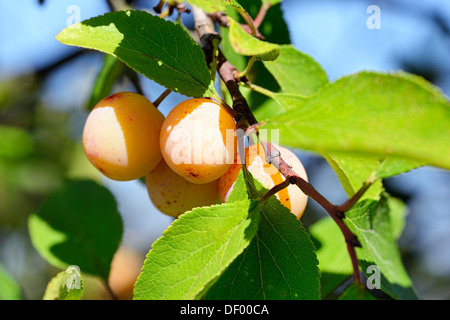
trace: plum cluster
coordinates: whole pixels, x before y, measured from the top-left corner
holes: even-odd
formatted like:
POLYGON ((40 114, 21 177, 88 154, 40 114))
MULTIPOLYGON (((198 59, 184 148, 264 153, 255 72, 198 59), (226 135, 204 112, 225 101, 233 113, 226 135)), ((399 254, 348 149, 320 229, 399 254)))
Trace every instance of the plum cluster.
MULTIPOLYGON (((165 214, 176 217, 196 207, 211 205, 226 201, 236 180, 242 164, 268 189, 281 182, 285 179, 274 166, 266 162, 263 148, 258 144, 249 145, 245 151, 245 162, 241 159, 237 151, 236 134, 236 122, 225 107, 208 98, 194 98, 185 100, 173 108, 166 117, 147 99, 140 94, 129 92, 121 92, 109 96, 100 101, 91 111, 86 121, 82 140, 84 151, 89 161, 105 176, 113 180, 128 181, 144 177, 149 196, 155 207, 165 214)), ((300 219, 305 209, 308 198, 296 186, 292 185, 275 194, 281 203, 300 219)), ((289 149, 278 146, 282 156, 302 178, 307 179, 305 170, 301 162, 289 149)))

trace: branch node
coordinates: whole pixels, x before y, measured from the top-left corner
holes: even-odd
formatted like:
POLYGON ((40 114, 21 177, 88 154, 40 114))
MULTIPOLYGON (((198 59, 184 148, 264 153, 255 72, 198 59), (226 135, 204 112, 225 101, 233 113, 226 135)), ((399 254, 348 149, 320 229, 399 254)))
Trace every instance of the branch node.
POLYGON ((163 1, 159 1, 159 2, 155 7, 154 5, 153 10, 156 12, 154 13, 160 14, 162 12, 162 8, 163 8, 165 2, 163 1))
POLYGON ((337 210, 336 212, 336 216, 340 219, 342 220, 346 217, 344 212, 340 210, 337 210))
POLYGON ((182 3, 178 3, 176 6, 177 11, 181 13, 183 13, 183 12, 188 14, 192 11, 185 5, 187 4, 182 3))
POLYGON ((355 236, 350 239, 350 243, 353 247, 357 247, 361 248, 362 246, 360 242, 356 236, 355 236))

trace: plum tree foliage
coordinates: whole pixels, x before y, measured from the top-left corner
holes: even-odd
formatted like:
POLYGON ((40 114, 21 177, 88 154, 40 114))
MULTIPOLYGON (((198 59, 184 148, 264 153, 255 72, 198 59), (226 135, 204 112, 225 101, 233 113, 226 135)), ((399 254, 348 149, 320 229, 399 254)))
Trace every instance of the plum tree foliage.
MULTIPOLYGON (((334 291, 353 280, 341 297, 346 299, 373 298, 373 285, 367 286, 361 277, 380 279, 377 294, 396 299, 417 299, 397 244, 404 223, 405 205, 383 189, 382 179, 428 164, 450 170, 450 103, 438 88, 418 76, 403 72, 357 72, 330 83, 319 62, 292 46, 279 1, 191 0, 159 2, 153 13, 137 10, 118 10, 80 22, 61 31, 57 39, 64 44, 104 52, 105 62, 94 87, 92 101, 101 101, 89 112, 83 136, 83 146, 87 157, 102 174, 114 180, 145 180, 149 198, 161 212, 174 217, 172 224, 151 246, 134 286, 133 299, 324 299, 335 297, 334 291), (298 156, 298 149, 326 159, 337 175, 349 198, 342 204, 333 204, 311 184, 298 156), (151 103, 142 93, 111 93, 115 81, 124 73, 144 76, 167 89, 151 103), (316 202, 329 215, 306 228, 302 221, 311 202, 316 202), (186 98, 172 109, 165 119, 157 108, 172 91, 186 98), (172 14, 193 16, 195 29, 189 31, 181 19, 171 20, 172 14), (275 130, 279 133, 279 143, 273 143, 262 133, 275 130), (376 276, 367 270, 378 270, 376 276)), ((99 275, 107 285, 109 265, 123 231, 114 200, 107 190, 91 181, 70 181, 30 219, 30 234, 39 252, 54 266, 78 265, 84 271, 99 275), (90 243, 99 244, 94 250, 81 250, 90 243), (96 211, 102 211, 102 224, 95 220, 96 211), (71 209, 76 202, 83 204, 78 210, 71 209), (71 222, 66 221, 64 211, 70 214, 71 222), (98 269, 93 261, 102 262, 98 269)))

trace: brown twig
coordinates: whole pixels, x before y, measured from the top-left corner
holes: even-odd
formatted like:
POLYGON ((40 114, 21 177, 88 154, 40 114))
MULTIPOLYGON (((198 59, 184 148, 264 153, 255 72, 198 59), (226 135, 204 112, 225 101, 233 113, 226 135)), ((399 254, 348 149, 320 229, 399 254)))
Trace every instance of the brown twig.
POLYGON ((253 20, 246 10, 242 8, 236 8, 250 29, 251 30, 251 34, 256 37, 258 33, 258 32, 255 25, 254 24, 253 20))
POLYGON ((244 124, 243 120, 247 120, 245 121, 245 125, 254 125, 258 123, 256 119, 251 111, 249 106, 246 100, 242 94, 241 94, 239 86, 236 80, 236 75, 238 71, 235 66, 234 66, 226 59, 221 51, 219 51, 218 61, 217 68, 219 75, 226 86, 232 98, 233 104, 233 108, 238 114, 238 121, 244 124))
POLYGON ((158 107, 163 100, 172 92, 170 89, 166 89, 153 103, 153 104, 157 109, 158 107))
POLYGON ((276 185, 269 190, 261 197, 260 201, 263 202, 264 202, 272 196, 279 192, 280 191, 286 188, 291 184, 289 180, 286 180, 281 183, 276 185))
POLYGON ((337 224, 343 234, 352 263, 353 267, 353 276, 354 282, 359 284, 361 283, 359 274, 358 261, 355 249, 355 247, 361 247, 361 245, 355 234, 350 230, 343 220, 345 217, 345 212, 343 209, 349 210, 363 194, 367 190, 368 186, 364 185, 351 199, 341 206, 336 206, 330 202, 323 196, 309 183, 292 170, 290 165, 285 162, 277 148, 273 145, 267 142, 261 141, 261 144, 265 150, 266 154, 266 161, 276 167, 285 178, 285 179, 290 181, 291 184, 296 184, 302 191, 305 194, 313 199, 324 208, 327 212, 337 224))
POLYGON ((256 17, 253 21, 254 26, 257 28, 261 25, 270 7, 272 6, 271 3, 263 3, 261 6, 259 11, 256 17))
MULTIPOLYGON (((222 12, 215 12, 208 15, 221 26, 224 27, 229 28, 230 25, 227 17, 226 13, 222 12)), ((239 25, 248 33, 253 35, 253 31, 250 25, 246 24, 239 23, 239 25)), ((257 27, 255 29, 256 33, 255 37, 261 39, 265 39, 265 38, 259 31, 257 27)), ((254 21, 253 24, 254 26, 254 21)))
POLYGON ((229 26, 229 22, 227 18, 227 16, 225 12, 219 11, 220 12, 215 12, 207 15, 211 18, 211 19, 215 21, 221 26, 228 28, 229 26))
POLYGON ((154 13, 160 14, 162 11, 162 9, 165 3, 165 1, 162 1, 162 0, 158 2, 158 4, 153 7, 153 10, 156 12, 154 13))
MULTIPOLYGON (((269 143, 261 141, 266 151, 266 161, 276 167, 285 178, 285 182, 275 186, 262 198, 266 199, 291 184, 295 184, 308 196, 314 200, 324 208, 337 224, 343 234, 352 263, 353 269, 353 278, 355 283, 361 284, 357 257, 355 247, 361 247, 360 243, 355 235, 344 222, 345 216, 345 211, 349 210, 360 198, 370 185, 365 185, 351 198, 342 205, 338 206, 331 203, 323 196, 309 183, 292 170, 291 166, 284 161, 276 147, 269 143)), ((220 77, 225 84, 233 102, 233 108, 237 113, 238 128, 244 129, 251 128, 257 133, 259 125, 250 108, 246 100, 240 91, 239 82, 248 80, 236 78, 240 71, 227 60, 220 50, 217 61, 217 70, 220 77)), ((199 9, 193 6, 194 19, 196 24, 196 29, 202 42, 202 46, 205 52, 207 62, 211 60, 207 56, 211 54, 210 49, 212 45, 207 43, 209 38, 211 38, 210 34, 215 33, 213 26, 213 19, 214 15, 207 15, 199 9)), ((259 20, 262 21, 265 13, 261 11, 259 20)), ((225 19, 221 14, 216 17, 221 20, 225 19)))

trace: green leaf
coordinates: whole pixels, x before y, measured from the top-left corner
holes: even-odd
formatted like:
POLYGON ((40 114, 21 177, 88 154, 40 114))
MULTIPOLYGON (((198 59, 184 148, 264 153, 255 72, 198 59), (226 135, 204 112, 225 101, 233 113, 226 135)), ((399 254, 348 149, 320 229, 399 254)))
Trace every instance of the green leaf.
POLYGON ((197 208, 180 216, 153 245, 147 256, 141 273, 135 285, 134 298, 138 300, 193 299, 199 299, 209 287, 228 266, 248 245, 255 234, 259 222, 258 206, 257 202, 246 200, 227 204, 197 208))
POLYGON ((47 286, 46 290, 44 294, 43 300, 80 300, 83 296, 84 291, 80 271, 77 267, 73 266, 69 266, 66 270, 58 273, 55 277, 51 279, 47 286))
POLYGON ((263 3, 267 3, 271 5, 277 4, 281 2, 281 0, 262 0, 263 3))
POLYGON ((273 99, 278 103, 279 107, 278 109, 285 111, 295 108, 301 108, 301 103, 302 101, 306 102, 307 101, 307 97, 302 95, 297 94, 285 93, 273 93, 273 99))
POLYGON ((34 150, 34 142, 32 138, 24 129, 17 127, 12 126, 0 125, 0 157, 10 159, 22 159, 30 155, 34 150))
POLYGON ((123 230, 123 224, 113 195, 105 188, 92 181, 86 180, 74 181, 66 183, 47 198, 37 213, 31 215, 28 222, 31 239, 34 246, 44 259, 54 266, 63 269, 71 265, 77 265, 82 272, 99 276, 106 281, 109 276, 111 261, 120 243, 123 230))
POLYGON ((350 197, 357 192, 364 182, 369 182, 374 183, 364 195, 363 198, 370 198, 377 199, 380 193, 383 188, 381 179, 409 171, 423 164, 415 160, 396 158, 390 157, 383 159, 373 156, 361 154, 356 154, 341 152, 323 153, 324 158, 326 159, 338 176, 348 196, 350 197))
MULTIPOLYGON (((284 44, 291 44, 289 29, 284 19, 283 10, 279 2, 278 4, 272 5, 269 10, 267 10, 263 23, 259 26, 258 31, 263 35, 265 40, 271 43, 284 44)), ((241 1, 244 8, 251 17, 256 17, 261 8, 262 3, 261 0, 244 0, 246 1, 241 1)), ((242 23, 246 23, 242 16, 238 12, 238 10, 227 10, 227 16, 231 17, 235 20, 242 23)))
POLYGON ((369 277, 368 270, 369 266, 375 265, 381 272, 381 289, 393 297, 399 299, 417 299, 411 281, 403 265, 401 255, 395 237, 398 233, 391 222, 391 214, 388 199, 384 196, 378 201, 367 199, 359 202, 351 210, 347 212, 344 221, 349 228, 358 238, 362 246, 356 250, 362 271, 369 277))
MULTIPOLYGON (((271 197, 262 208, 260 213, 261 217, 257 233, 248 247, 230 266, 208 292, 205 298, 211 299, 234 300, 265 299, 269 300, 282 299, 320 299, 319 280, 319 275, 314 247, 301 222, 286 208, 275 197, 271 197)), ((247 186, 237 192, 235 188, 227 201, 231 202, 246 198, 259 199, 267 190, 263 188, 259 182, 253 179, 247 170, 241 170, 238 179, 245 179, 247 186)))
POLYGON ((236 9, 243 9, 243 8, 239 3, 238 1, 234 0, 222 0, 223 4, 227 7, 232 7, 236 9))
POLYGON ((348 197, 353 196, 362 186, 365 181, 370 181, 374 184, 369 189, 363 196, 363 198, 369 198, 378 199, 381 191, 383 187, 380 179, 377 180, 375 173, 381 162, 375 157, 364 155, 334 152, 332 153, 324 153, 323 155, 333 169, 336 173, 347 194, 348 197))
POLYGON ((109 54, 105 54, 102 67, 96 79, 91 95, 90 100, 88 104, 88 108, 91 109, 101 100, 110 94, 113 87, 118 78, 122 72, 124 68, 122 62, 115 57, 109 54))
POLYGON ((280 52, 280 48, 278 44, 271 43, 264 41, 258 39, 251 35, 242 28, 235 20, 228 16, 228 18, 230 25, 228 34, 230 43, 234 50, 238 53, 247 56, 253 56, 260 60, 273 60, 277 58, 280 52))
POLYGON ((274 5, 279 3, 283 0, 262 0, 263 3, 268 3, 266 4, 274 5))
POLYGON ((376 300, 374 296, 364 287, 361 287, 356 284, 353 283, 348 286, 344 291, 339 298, 339 300, 376 300))
POLYGON ((406 172, 419 167, 426 164, 422 161, 420 161, 402 158, 393 157, 389 157, 381 160, 379 165, 374 173, 375 176, 380 179, 386 178, 406 172))
POLYGON ((204 11, 208 13, 212 13, 220 11, 224 11, 226 10, 226 6, 224 2, 224 0, 187 0, 186 2, 190 4, 190 5, 194 5, 200 8, 204 11))
POLYGON ((405 226, 407 213, 407 208, 404 202, 400 199, 384 194, 387 199, 387 205, 389 209, 389 218, 392 231, 392 235, 396 241, 398 240, 402 234, 405 226))
POLYGON ((17 283, 7 272, 1 264, 0 265, 0 300, 21 300, 22 298, 21 289, 19 285, 17 283))
MULTIPOLYGON (((288 27, 283 18, 283 12, 279 3, 271 7, 266 14, 262 25, 258 28, 260 33, 264 36, 265 41, 278 44, 289 44, 291 41, 288 27)), ((253 112, 258 120, 268 119, 283 111, 275 100, 259 93, 253 90, 249 90, 242 86, 241 90, 253 112)), ((280 88, 276 80, 267 69, 262 62, 257 60, 252 67, 248 76, 250 82, 273 92, 278 92, 280 88)), ((220 33, 222 37, 221 47, 225 56, 239 71, 243 71, 247 65, 249 57, 241 55, 235 52, 229 43, 228 28, 220 27, 220 33)), ((261 7, 261 0, 247 0, 241 3, 250 16, 256 17, 261 7)), ((246 23, 236 10, 227 10, 227 15, 239 22, 246 23)))
POLYGON ((299 99, 299 108, 294 108, 268 121, 260 129, 280 129, 280 143, 287 146, 315 151, 320 153, 331 152, 349 152, 384 157, 407 158, 422 163, 450 169, 450 104, 438 90, 418 77, 402 73, 388 74, 361 72, 343 78, 321 89, 306 101, 299 99))
MULTIPOLYGON (((317 249, 316 253, 319 261, 319 267, 321 274, 321 285, 322 299, 328 296, 335 290, 351 277, 353 271, 350 258, 346 247, 345 240, 339 228, 335 222, 331 217, 326 217, 316 222, 309 227, 308 231, 317 249)), ((358 256, 363 267, 362 269, 367 275, 367 263, 364 258, 366 252, 372 252, 381 258, 391 254, 395 256, 397 255, 395 268, 400 269, 400 273, 405 274, 402 265, 398 257, 399 253, 396 242, 402 233, 404 227, 406 212, 404 203, 400 200, 384 194, 380 206, 389 212, 381 212, 379 220, 383 219, 383 224, 373 225, 365 232, 376 235, 374 238, 385 239, 390 247, 389 251, 379 254, 370 249, 379 245, 376 240, 366 244, 359 252, 358 256)), ((393 286, 386 282, 382 284, 382 289, 388 292, 395 292, 389 288, 393 286)), ((376 201, 371 198, 362 202, 358 203, 358 207, 365 204, 369 201, 376 207, 376 201)), ((413 297, 408 286, 406 290, 406 296, 413 297)), ((395 294, 394 297, 402 298, 405 294, 395 294)), ((393 263, 391 258, 386 258, 387 264, 393 263)), ((364 212, 360 212, 362 217, 364 212)), ((381 246, 379 250, 384 250, 381 246)))
POLYGON ((73 25, 63 30, 57 37, 60 42, 69 45, 93 49, 113 55, 133 69, 163 86, 187 96, 197 97, 208 96, 212 94, 209 86, 211 81, 210 75, 202 49, 181 26, 145 12, 137 11, 120 11, 108 13, 73 25))
POLYGON ((235 0, 187 0, 186 2, 190 4, 198 7, 204 11, 208 13, 212 13, 221 11, 225 11, 229 7, 233 7, 239 9, 243 7, 235 0))
POLYGON ((405 159, 389 157, 384 159, 368 155, 339 152, 332 152, 334 153, 323 154, 340 179, 349 197, 351 196, 362 186, 363 182, 370 181, 378 186, 376 187, 371 187, 369 192, 364 197, 373 197, 375 200, 382 189, 381 179, 409 171, 422 165, 423 163, 416 160, 405 159))
POLYGON ((281 86, 283 92, 307 96, 315 92, 320 88, 328 83, 328 78, 325 72, 320 65, 311 57, 299 51, 291 45, 281 45, 279 57, 273 61, 265 61, 264 64, 281 86))

